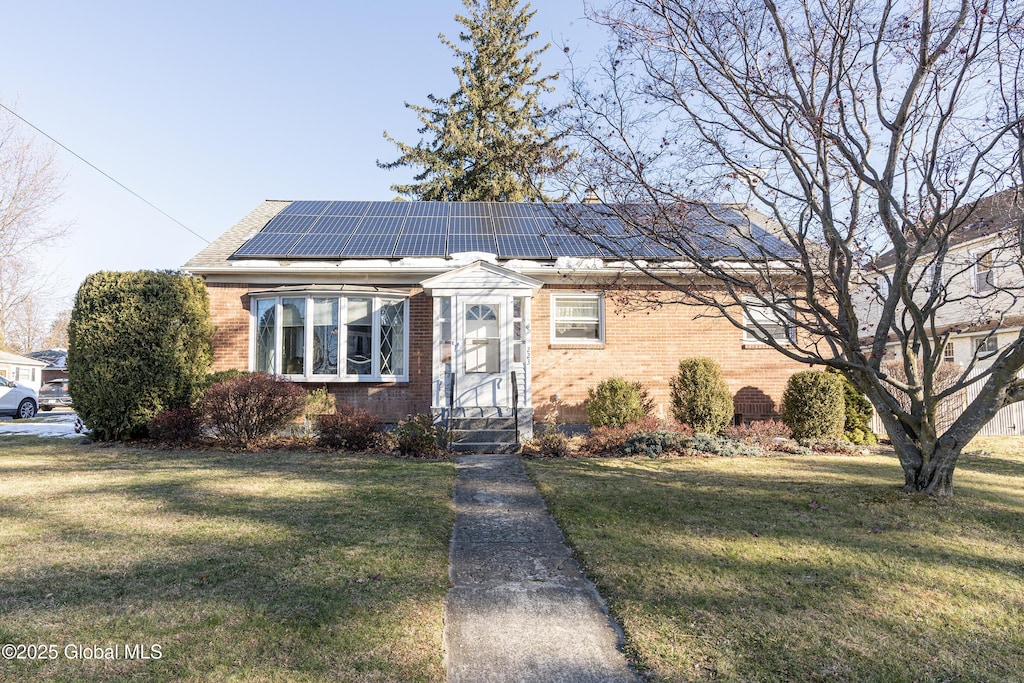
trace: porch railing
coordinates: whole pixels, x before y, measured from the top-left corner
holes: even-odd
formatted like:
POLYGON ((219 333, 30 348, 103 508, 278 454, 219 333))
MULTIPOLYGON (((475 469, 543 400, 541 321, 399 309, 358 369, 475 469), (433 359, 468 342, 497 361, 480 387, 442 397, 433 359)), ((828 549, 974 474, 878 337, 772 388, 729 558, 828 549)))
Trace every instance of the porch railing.
POLYGON ((517 376, 516 372, 512 370, 511 375, 512 407, 513 417, 515 428, 515 444, 519 445, 520 441, 519 434, 518 405, 519 399, 519 392, 517 376))

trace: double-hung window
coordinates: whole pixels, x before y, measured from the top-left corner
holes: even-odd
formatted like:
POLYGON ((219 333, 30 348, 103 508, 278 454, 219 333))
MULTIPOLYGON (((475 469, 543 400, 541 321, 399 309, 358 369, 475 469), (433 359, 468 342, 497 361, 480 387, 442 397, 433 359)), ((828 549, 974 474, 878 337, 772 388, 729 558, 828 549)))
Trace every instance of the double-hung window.
POLYGON ((317 293, 290 293, 277 296, 255 296, 251 309, 255 318, 252 370, 283 375, 297 381, 408 381, 408 299, 404 297, 372 296, 342 296, 317 293))
POLYGON ((996 281, 994 267, 994 254, 990 251, 982 254, 978 255, 974 268, 975 291, 981 293, 988 292, 994 290, 996 285, 996 281))
POLYGON ((604 342, 604 303, 600 294, 552 294, 552 343, 590 343, 599 344, 604 342))
POLYGON ((773 308, 751 301, 745 303, 743 311, 744 341, 750 343, 763 342, 765 337, 769 337, 775 342, 785 344, 793 342, 793 330, 788 319, 789 315, 789 309, 782 305, 777 305, 773 308))
POLYGON ((998 351, 998 345, 996 337, 993 335, 983 337, 977 337, 974 341, 975 351, 978 358, 987 358, 997 353, 998 351))

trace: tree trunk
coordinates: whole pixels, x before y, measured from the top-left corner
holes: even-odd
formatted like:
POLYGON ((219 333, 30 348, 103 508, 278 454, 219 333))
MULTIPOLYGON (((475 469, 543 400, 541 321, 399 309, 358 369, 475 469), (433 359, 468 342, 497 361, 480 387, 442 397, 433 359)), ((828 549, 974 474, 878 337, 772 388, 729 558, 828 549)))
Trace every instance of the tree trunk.
POLYGON ((901 458, 904 463, 905 482, 904 491, 908 493, 917 493, 940 497, 947 497, 953 495, 952 480, 953 474, 961 449, 947 446, 937 446, 931 455, 922 457, 920 466, 908 465, 905 460, 901 458))

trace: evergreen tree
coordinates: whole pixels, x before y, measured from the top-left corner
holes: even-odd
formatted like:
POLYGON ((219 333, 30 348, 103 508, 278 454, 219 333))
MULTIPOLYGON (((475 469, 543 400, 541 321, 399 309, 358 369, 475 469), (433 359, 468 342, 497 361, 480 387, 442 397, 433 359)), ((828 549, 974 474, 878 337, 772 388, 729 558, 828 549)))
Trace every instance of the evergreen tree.
POLYGON ((535 13, 528 3, 521 8, 518 0, 463 0, 468 13, 454 17, 464 28, 458 36, 464 48, 441 35, 440 39, 454 51, 459 63, 453 68, 460 88, 446 99, 428 95, 429 107, 405 103, 406 107, 416 112, 423 125, 418 132, 427 137, 414 146, 396 140, 385 131, 385 138, 395 143, 401 154, 397 161, 377 164, 386 170, 407 166, 421 169, 413 183, 391 185, 392 190, 415 199, 450 201, 518 201, 542 198, 539 187, 544 177, 561 167, 567 159, 567 149, 558 143, 564 134, 549 134, 544 122, 557 110, 545 112, 539 104, 540 93, 551 92, 558 74, 539 77, 538 58, 550 45, 531 51, 528 46, 539 34, 526 32, 535 13))

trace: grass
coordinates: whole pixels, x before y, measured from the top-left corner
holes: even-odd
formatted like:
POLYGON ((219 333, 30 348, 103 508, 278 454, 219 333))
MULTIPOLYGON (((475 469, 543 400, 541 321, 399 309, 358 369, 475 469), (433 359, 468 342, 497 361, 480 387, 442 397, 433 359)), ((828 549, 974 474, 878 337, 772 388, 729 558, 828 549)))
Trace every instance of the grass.
POLYGON ((623 627, 629 657, 654 680, 805 681, 1021 681, 1024 649, 1024 446, 1020 437, 989 437, 971 445, 954 475, 955 497, 944 501, 901 494, 902 472, 893 456, 806 456, 747 458, 532 461, 527 466, 579 557, 623 627))
POLYGON ((0 661, 0 680, 51 680, 440 681, 444 679, 441 636, 449 538, 454 515, 451 503, 454 469, 450 463, 288 452, 253 454, 108 448, 33 437, 0 437, 0 643, 57 644, 60 656, 50 661, 0 661), (128 644, 160 645, 161 659, 85 660, 65 657, 66 645, 111 647, 128 644))

